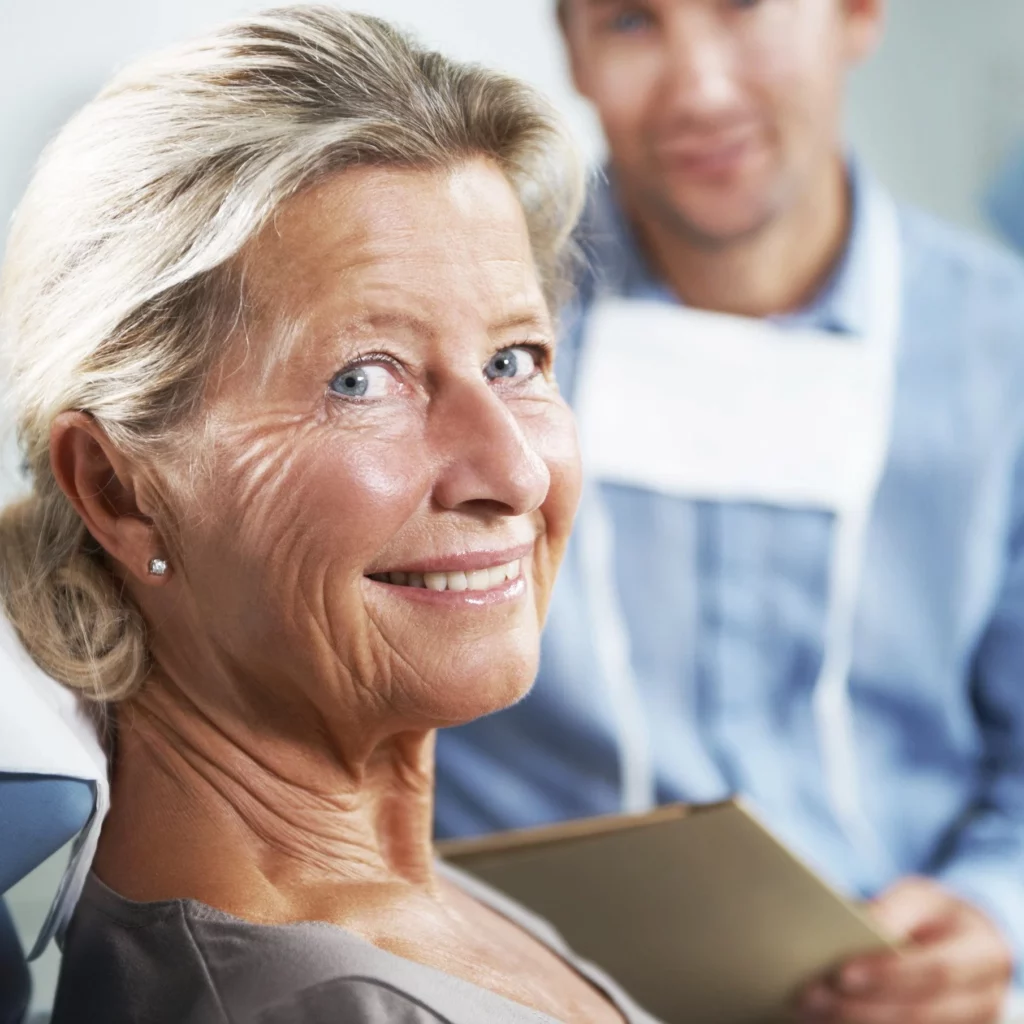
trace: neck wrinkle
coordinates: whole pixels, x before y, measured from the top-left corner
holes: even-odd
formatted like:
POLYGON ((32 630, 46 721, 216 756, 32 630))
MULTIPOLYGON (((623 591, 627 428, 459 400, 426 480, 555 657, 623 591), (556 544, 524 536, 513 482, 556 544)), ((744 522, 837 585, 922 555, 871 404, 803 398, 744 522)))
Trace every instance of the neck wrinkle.
POLYGON ((181 702, 154 684, 118 713, 118 747, 112 786, 112 810, 102 833, 95 868, 100 878, 125 897, 141 901, 192 898, 246 918, 293 919, 330 915, 319 903, 312 914, 309 901, 322 899, 324 891, 398 885, 435 889, 432 840, 434 732, 413 730, 388 737, 353 761, 339 757, 344 742, 299 744, 295 740, 257 734, 232 720, 230 733, 211 717, 181 702))

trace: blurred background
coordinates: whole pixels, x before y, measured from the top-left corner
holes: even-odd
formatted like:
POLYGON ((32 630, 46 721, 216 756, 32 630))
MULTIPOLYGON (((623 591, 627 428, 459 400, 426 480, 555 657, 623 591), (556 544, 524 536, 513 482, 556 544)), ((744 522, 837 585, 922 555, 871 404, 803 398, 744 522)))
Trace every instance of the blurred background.
MULTIPOLYGON (((919 204, 955 222, 991 234, 982 199, 999 168, 1024 137, 1024 3, 1019 0, 890 0, 890 26, 880 54, 855 77, 848 114, 848 134, 851 145, 900 198, 919 204)), ((0 0, 0 221, 5 228, 40 151, 61 123, 129 58, 200 31, 221 20, 265 4, 220 0, 56 0, 46 3, 0 0)), ((369 0, 345 5, 392 19, 449 53, 503 68, 540 86, 564 110, 588 156, 599 160, 602 148, 598 127, 586 106, 572 95, 554 23, 552 0, 369 0)), ((11 903, 27 943, 42 919, 61 864, 55 860, 16 887, 11 903)), ((53 951, 37 966, 36 1000, 41 1006, 49 1000, 56 967, 53 951)), ((16 457, 8 446, 0 463, 0 500, 17 488, 16 457)))
MULTIPOLYGON (((888 39, 875 59, 858 74, 851 96, 848 131, 851 142, 895 193, 954 221, 985 229, 979 199, 998 163, 1024 128, 1024 4, 1017 0, 891 0, 888 39)), ((229 0, 56 0, 43 4, 17 0, 1 0, 0 16, 0 219, 5 225, 41 148, 64 119, 128 58, 193 34, 244 11, 268 5, 229 0)), ((585 105, 572 96, 553 22, 553 0, 365 0, 344 5, 392 19, 450 53, 506 69, 542 87, 567 114, 586 152, 597 157, 601 149, 600 134, 585 105)))

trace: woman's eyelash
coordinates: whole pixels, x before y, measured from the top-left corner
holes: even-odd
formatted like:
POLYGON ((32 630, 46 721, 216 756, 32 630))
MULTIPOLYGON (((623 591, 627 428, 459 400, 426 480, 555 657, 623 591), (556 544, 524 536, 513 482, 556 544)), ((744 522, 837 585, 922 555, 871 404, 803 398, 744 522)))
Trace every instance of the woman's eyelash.
POLYGON ((360 354, 351 359, 345 364, 334 372, 328 382, 328 387, 339 378, 362 367, 374 365, 385 365, 394 370, 401 372, 404 368, 399 361, 385 352, 373 351, 360 354))
POLYGON ((336 372, 341 373, 369 364, 385 364, 395 369, 402 370, 402 364, 392 356, 385 352, 373 351, 360 354, 351 359, 348 363, 336 372))
POLYGON ((522 341, 504 345, 496 352, 518 348, 527 349, 534 357, 539 367, 546 369, 553 359, 554 348, 551 343, 543 341, 522 341))

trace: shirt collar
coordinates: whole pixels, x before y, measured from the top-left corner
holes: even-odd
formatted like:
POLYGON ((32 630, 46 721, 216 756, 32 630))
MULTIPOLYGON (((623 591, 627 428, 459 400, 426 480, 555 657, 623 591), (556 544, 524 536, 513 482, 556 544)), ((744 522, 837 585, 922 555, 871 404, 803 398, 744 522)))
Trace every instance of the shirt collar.
MULTIPOLYGON (((861 335, 868 330, 871 245, 869 222, 866 212, 872 191, 879 187, 857 160, 851 157, 847 163, 852 215, 849 236, 838 264, 817 296, 802 310, 771 319, 781 325, 861 335)), ((596 181, 584 220, 581 245, 599 277, 597 288, 624 296, 679 302, 666 284, 658 278, 643 255, 636 236, 616 199, 613 170, 607 168, 596 181)))

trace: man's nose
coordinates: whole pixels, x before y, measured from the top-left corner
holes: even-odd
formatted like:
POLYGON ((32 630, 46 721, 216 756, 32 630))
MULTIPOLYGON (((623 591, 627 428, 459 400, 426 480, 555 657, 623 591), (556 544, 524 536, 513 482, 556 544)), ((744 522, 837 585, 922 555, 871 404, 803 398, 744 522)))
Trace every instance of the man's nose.
POLYGON ((704 118, 728 111, 735 101, 737 93, 735 48, 727 31, 702 9, 695 12, 684 9, 671 18, 666 27, 666 55, 663 67, 662 96, 675 116, 704 118))

